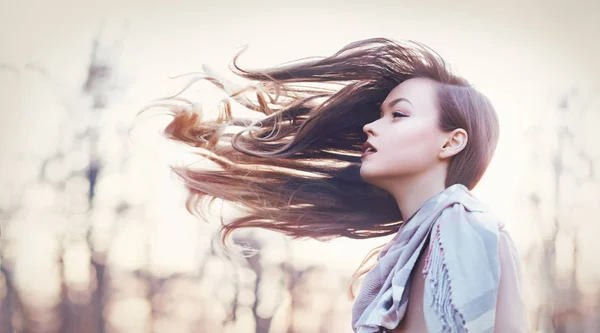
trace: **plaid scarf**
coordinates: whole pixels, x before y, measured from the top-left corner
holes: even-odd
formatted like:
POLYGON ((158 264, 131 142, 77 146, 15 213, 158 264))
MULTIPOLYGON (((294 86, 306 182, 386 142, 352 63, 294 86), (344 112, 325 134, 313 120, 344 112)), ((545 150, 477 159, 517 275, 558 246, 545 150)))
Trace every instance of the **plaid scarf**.
POLYGON ((498 251, 498 230, 504 226, 489 212, 488 206, 479 200, 462 184, 454 184, 427 200, 380 252, 375 267, 366 274, 359 293, 353 305, 352 326, 356 333, 390 332, 396 328, 406 313, 409 297, 409 278, 424 245, 429 237, 430 244, 425 263, 424 315, 428 332, 494 332, 495 310, 500 274, 498 251))

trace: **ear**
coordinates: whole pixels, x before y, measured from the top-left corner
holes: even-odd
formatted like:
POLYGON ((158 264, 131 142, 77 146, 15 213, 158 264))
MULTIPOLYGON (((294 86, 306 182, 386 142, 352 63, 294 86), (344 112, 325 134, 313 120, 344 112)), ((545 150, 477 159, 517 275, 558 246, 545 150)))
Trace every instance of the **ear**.
POLYGON ((468 136, 466 130, 459 128, 454 130, 447 135, 445 137, 443 145, 440 150, 439 157, 443 159, 449 158, 457 154, 464 149, 466 145, 468 140, 468 136))

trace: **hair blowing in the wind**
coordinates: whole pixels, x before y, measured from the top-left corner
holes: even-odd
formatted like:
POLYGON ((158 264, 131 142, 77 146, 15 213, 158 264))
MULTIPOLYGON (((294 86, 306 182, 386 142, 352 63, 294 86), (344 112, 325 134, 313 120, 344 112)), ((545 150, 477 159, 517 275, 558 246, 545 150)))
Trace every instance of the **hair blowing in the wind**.
MULTIPOLYGON (((276 231, 292 237, 326 240, 338 237, 361 238, 379 237, 396 233, 408 217, 399 208, 397 199, 388 191, 361 177, 361 151, 366 140, 365 126, 382 118, 382 102, 400 84, 416 77, 436 83, 437 128, 446 134, 461 128, 468 133, 468 142, 460 152, 448 159, 444 187, 459 183, 470 190, 480 181, 493 156, 499 137, 498 119, 491 102, 465 79, 453 73, 448 64, 434 51, 417 41, 396 41, 384 38, 373 38, 350 43, 330 56, 305 58, 264 69, 241 68, 238 62, 241 52, 233 58, 230 69, 247 83, 241 86, 207 73, 191 80, 188 86, 177 95, 154 101, 141 111, 156 107, 166 107, 173 118, 163 132, 170 139, 194 147, 194 153, 215 163, 219 168, 210 170, 185 166, 172 166, 172 170, 182 181, 189 194, 186 205, 189 212, 204 218, 204 212, 215 199, 222 199, 240 208, 244 215, 222 224, 222 242, 236 229, 257 227, 276 231), (179 96, 191 85, 203 79, 212 83, 227 94, 218 107, 219 117, 209 120, 196 104, 179 96), (257 113, 257 117, 235 117, 232 111, 233 102, 257 113), (237 132, 226 131, 237 127, 237 132)), ((369 270, 360 268, 354 275, 354 280, 369 270)), ((411 147, 399 145, 395 148, 400 152, 411 147)), ((361 265, 378 252, 376 248, 361 265)))

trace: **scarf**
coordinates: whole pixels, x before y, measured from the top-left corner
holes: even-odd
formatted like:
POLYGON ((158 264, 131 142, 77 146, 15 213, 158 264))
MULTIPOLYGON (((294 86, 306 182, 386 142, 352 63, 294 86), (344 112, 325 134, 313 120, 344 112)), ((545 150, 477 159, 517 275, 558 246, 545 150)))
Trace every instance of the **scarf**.
POLYGON ((504 226, 489 211, 489 207, 478 199, 462 184, 454 184, 427 200, 378 254, 376 266, 366 274, 352 309, 352 327, 356 333, 390 332, 397 327, 407 311, 409 295, 409 278, 424 245, 429 237, 429 246, 423 272, 425 280, 424 295, 424 316, 428 332, 494 332, 495 311, 500 274, 500 266, 498 252, 498 230, 504 226))

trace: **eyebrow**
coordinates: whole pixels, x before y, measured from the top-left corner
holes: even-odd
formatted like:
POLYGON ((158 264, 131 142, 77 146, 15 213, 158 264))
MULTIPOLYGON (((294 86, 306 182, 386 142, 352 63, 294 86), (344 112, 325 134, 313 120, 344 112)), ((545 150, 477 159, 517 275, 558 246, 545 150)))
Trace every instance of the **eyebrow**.
MULTIPOLYGON (((412 106, 414 107, 410 101, 408 99, 400 97, 400 98, 395 99, 389 102, 388 104, 388 108, 391 108, 398 103, 402 101, 404 101, 408 103, 412 106)), ((381 112, 382 114, 384 105, 383 104, 380 108, 380 114, 381 112)))

